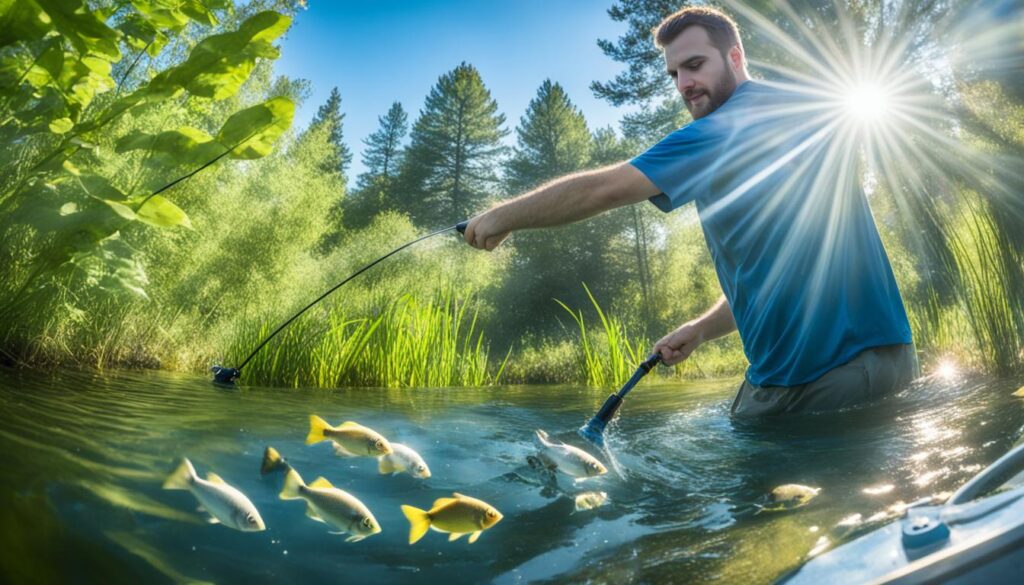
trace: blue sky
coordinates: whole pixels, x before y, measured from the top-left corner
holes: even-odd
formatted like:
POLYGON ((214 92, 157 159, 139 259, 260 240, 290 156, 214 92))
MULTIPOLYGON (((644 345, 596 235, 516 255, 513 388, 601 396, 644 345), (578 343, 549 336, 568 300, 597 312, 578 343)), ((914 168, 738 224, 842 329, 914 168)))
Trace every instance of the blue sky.
MULTIPOLYGON (((595 43, 599 38, 615 39, 626 29, 624 24, 611 21, 606 12, 613 0, 312 0, 308 10, 300 12, 282 45, 282 55, 276 66, 280 74, 308 79, 313 83, 313 94, 296 115, 296 125, 306 125, 335 85, 341 90, 345 138, 355 157, 349 175, 353 178, 364 169, 360 159, 364 139, 378 127, 378 120, 396 99, 409 112, 410 124, 416 119, 427 94, 438 78, 464 60, 476 66, 507 120, 506 127, 512 131, 545 78, 561 83, 572 101, 582 110, 591 129, 611 125, 618 129, 618 120, 627 109, 615 108, 593 96, 588 85, 594 80, 609 80, 623 68, 602 53, 595 43)), ((515 134, 513 130, 507 143, 514 144, 515 134)))

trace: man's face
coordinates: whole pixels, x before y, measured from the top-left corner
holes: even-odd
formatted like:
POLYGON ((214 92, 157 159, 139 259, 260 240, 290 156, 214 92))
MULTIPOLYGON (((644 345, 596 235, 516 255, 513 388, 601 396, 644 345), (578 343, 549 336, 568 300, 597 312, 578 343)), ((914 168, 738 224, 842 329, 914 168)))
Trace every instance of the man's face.
POLYGON ((703 27, 694 25, 687 28, 663 49, 667 69, 684 101, 687 108, 695 120, 712 113, 728 99, 736 88, 736 75, 716 47, 712 45, 708 33, 703 27))

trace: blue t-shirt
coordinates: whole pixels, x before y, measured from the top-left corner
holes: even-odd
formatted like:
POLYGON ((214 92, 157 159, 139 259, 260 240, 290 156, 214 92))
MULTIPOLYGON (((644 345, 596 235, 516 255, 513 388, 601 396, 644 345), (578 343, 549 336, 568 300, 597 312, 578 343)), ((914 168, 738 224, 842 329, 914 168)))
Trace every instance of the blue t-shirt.
POLYGON ((912 342, 910 327, 892 270, 858 180, 857 148, 850 148, 849 131, 834 108, 801 94, 761 81, 746 81, 716 111, 677 130, 630 162, 663 192, 650 200, 665 213, 694 200, 723 292, 729 301, 750 367, 746 378, 755 385, 791 386, 812 381, 870 347, 912 342))

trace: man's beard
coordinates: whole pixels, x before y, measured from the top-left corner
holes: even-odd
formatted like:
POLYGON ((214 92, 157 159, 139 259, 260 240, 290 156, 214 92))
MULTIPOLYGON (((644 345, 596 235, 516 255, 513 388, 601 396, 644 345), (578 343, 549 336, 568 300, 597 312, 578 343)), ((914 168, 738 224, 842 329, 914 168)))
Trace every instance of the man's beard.
POLYGON ((727 65, 724 72, 713 87, 705 92, 701 91, 698 95, 706 93, 706 103, 696 109, 692 104, 689 99, 684 99, 684 103, 694 120, 699 119, 710 114, 716 110, 731 97, 737 86, 735 74, 727 65))

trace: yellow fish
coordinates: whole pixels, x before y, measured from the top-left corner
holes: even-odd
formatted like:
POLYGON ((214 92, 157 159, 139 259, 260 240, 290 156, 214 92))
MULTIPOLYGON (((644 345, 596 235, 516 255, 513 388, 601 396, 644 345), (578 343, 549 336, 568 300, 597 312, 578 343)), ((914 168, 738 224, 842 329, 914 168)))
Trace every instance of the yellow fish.
POLYGON ((381 528, 374 516, 366 506, 354 496, 333 486, 327 479, 320 477, 308 486, 294 469, 290 468, 287 473, 284 486, 279 496, 282 499, 304 499, 307 504, 307 516, 314 520, 326 523, 338 530, 332 534, 351 533, 346 542, 357 542, 367 537, 381 532, 381 528))
POLYGON ((429 528, 449 533, 449 541, 453 541, 467 534, 471 534, 469 542, 474 543, 483 531, 499 522, 504 517, 498 510, 483 501, 454 492, 453 498, 440 498, 434 502, 431 510, 427 511, 405 505, 401 507, 403 512, 411 524, 409 543, 413 544, 423 537, 429 528))
POLYGON ((305 442, 308 445, 327 440, 333 441, 336 455, 347 457, 369 456, 377 457, 390 454, 393 450, 388 440, 378 433, 357 423, 349 421, 343 423, 337 427, 333 427, 320 417, 316 415, 310 415, 310 430, 305 442))
POLYGON ((277 450, 270 446, 266 446, 260 470, 261 475, 265 475, 272 472, 280 470, 286 471, 291 469, 290 464, 287 463, 277 450))
POLYGON ((579 494, 574 497, 575 507, 576 512, 588 510, 603 506, 607 501, 607 496, 606 492, 600 491, 590 491, 579 494))

